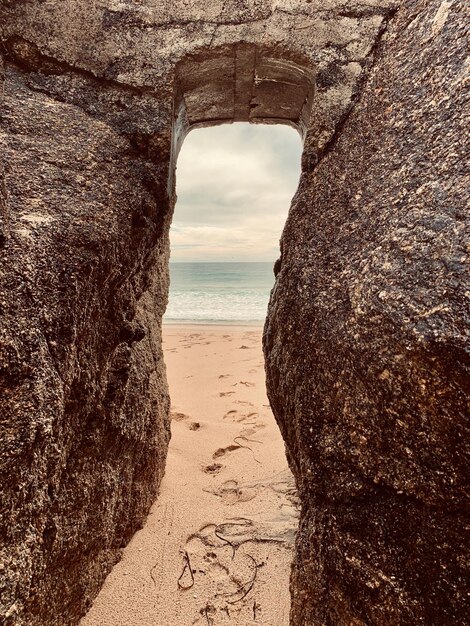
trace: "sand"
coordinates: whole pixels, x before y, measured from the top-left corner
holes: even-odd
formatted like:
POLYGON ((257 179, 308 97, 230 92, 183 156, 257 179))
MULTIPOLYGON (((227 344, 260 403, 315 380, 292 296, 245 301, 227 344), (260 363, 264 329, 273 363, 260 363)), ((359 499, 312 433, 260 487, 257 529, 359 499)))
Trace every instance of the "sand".
POLYGON ((293 478, 287 466, 282 439, 266 399, 260 327, 183 326, 167 325, 164 329, 164 345, 172 403, 172 436, 165 475, 158 498, 143 529, 136 534, 124 552, 123 557, 110 574, 81 626, 215 626, 226 624, 241 626, 287 626, 289 613, 289 577, 298 512, 293 478))

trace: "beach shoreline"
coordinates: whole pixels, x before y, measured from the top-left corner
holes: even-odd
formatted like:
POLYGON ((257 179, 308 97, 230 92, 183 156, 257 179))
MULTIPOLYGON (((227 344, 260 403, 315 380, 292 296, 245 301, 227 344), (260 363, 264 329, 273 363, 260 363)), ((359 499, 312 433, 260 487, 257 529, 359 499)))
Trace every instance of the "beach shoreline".
POLYGON ((199 321, 195 320, 170 320, 164 319, 163 321, 162 328, 171 327, 177 327, 182 330, 192 332, 195 328, 199 331, 208 331, 214 329, 225 329, 229 330, 240 329, 244 330, 252 328, 255 330, 262 330, 265 324, 265 320, 244 321, 218 320, 211 321, 207 320, 203 320, 199 321))
POLYGON ((178 263, 170 262, 170 287, 169 298, 163 322, 167 323, 182 322, 190 325, 194 324, 259 326, 263 324, 266 316, 270 294, 275 282, 271 262, 214 262, 178 263))

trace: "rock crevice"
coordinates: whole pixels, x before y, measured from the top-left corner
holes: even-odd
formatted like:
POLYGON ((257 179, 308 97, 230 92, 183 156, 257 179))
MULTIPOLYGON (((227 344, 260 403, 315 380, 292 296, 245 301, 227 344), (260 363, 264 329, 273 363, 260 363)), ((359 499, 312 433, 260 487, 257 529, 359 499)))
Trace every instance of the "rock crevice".
POLYGON ((464 486, 468 476, 468 308, 464 299, 468 284, 468 201, 464 83, 467 78, 462 1, 282 2, 178 2, 174 3, 67 0, 4 2, 0 8, 0 31, 4 61, 0 129, 0 421, 1 425, 0 620, 8 626, 76 625, 157 495, 169 437, 168 397, 159 330, 168 290, 169 230, 174 202, 174 171, 179 146, 191 128, 225 122, 287 123, 298 128, 304 138, 303 173, 284 232, 264 337, 268 390, 304 504, 292 581, 292 625, 465 624, 464 526, 466 522, 464 486))

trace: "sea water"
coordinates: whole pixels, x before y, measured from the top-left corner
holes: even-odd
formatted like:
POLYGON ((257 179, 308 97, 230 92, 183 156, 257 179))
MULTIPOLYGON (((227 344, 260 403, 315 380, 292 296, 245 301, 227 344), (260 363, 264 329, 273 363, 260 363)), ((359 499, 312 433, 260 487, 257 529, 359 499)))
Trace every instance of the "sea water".
POLYGON ((170 264, 170 285, 169 302, 164 319, 166 322, 211 323, 240 323, 261 322, 265 319, 270 292, 274 284, 273 264, 265 262, 244 262, 200 263, 179 262, 170 264))

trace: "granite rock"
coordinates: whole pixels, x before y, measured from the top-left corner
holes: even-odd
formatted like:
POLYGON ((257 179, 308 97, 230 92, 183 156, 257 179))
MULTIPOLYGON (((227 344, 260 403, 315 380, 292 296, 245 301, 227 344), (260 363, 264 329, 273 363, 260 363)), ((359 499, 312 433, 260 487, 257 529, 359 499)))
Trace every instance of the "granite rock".
POLYGON ((268 388, 303 504, 292 583, 292 624, 296 626, 464 624, 466 504, 468 392, 468 180, 465 118, 468 34, 461 0, 321 0, 127 1, 111 0, 4 0, 0 4, 1 54, 4 58, 0 130, 0 476, 2 487, 0 517, 0 621, 8 626, 61 626, 77 624, 157 495, 169 437, 169 400, 162 354, 160 326, 168 291, 169 230, 175 198, 174 177, 178 149, 191 128, 235 121, 290 124, 304 137, 303 174, 284 232, 264 337, 268 388))
POLYGON ((298 481, 303 508, 292 580, 292 623, 296 626, 327 625, 444 625, 468 623, 468 573, 469 383, 469 212, 468 67, 464 2, 403 2, 381 41, 371 70, 354 107, 313 172, 303 176, 283 234, 281 268, 272 297, 264 336, 269 396, 284 437, 290 462, 298 481))
POLYGON ((163 225, 168 218, 168 206, 156 199, 153 181, 155 173, 125 138, 78 109, 26 88, 23 75, 8 67, 2 111, 2 158, 7 165, 3 187, 8 190, 9 236, 0 249, 0 298, 1 478, 1 623, 34 626, 76 624, 129 539, 145 518, 162 476, 169 434, 168 397, 158 323, 166 302, 168 241, 162 236, 163 225))

